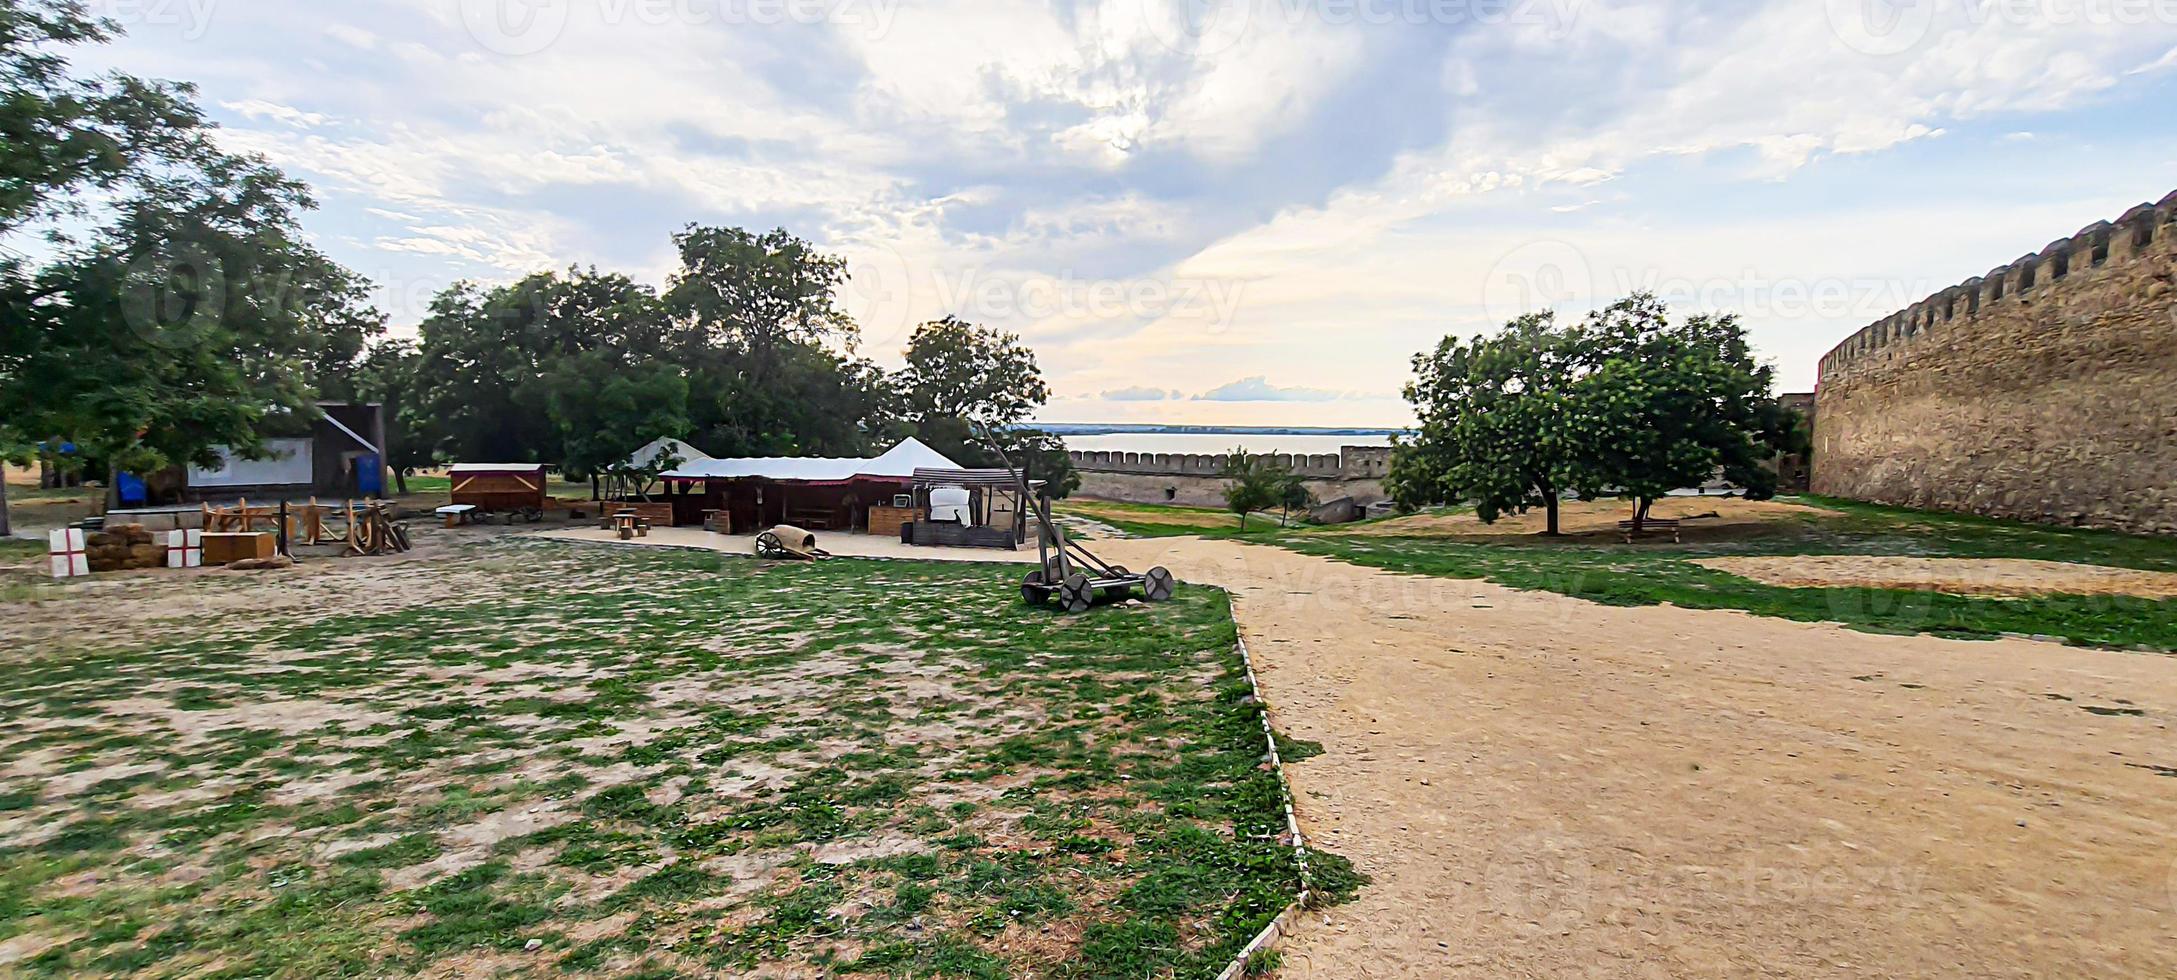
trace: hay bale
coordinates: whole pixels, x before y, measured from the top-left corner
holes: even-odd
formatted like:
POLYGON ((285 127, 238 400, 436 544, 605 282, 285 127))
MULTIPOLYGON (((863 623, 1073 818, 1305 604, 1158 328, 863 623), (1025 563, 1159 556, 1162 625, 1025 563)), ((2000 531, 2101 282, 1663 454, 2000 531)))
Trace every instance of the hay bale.
POLYGON ((165 548, 147 542, 133 545, 126 549, 128 562, 137 564, 141 567, 150 567, 150 563, 164 564, 165 558, 165 548))
POLYGON ((93 549, 107 548, 117 546, 125 547, 127 543, 124 537, 116 533, 105 531, 90 532, 86 537, 86 544, 88 548, 93 549))

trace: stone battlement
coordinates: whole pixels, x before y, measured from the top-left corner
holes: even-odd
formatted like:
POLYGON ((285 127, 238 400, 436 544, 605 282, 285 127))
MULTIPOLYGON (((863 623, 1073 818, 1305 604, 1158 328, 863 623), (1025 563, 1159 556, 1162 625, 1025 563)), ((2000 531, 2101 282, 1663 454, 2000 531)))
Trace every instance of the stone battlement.
POLYGON ((2148 533, 2177 534, 2177 193, 2142 206, 1912 305, 1857 332, 1822 359, 1814 426, 1812 489, 1818 493, 1900 505, 2148 533))
POLYGON ((2168 258, 2177 235, 2177 191, 2155 203, 2137 205, 2112 222, 2099 220, 2070 237, 2054 241, 2038 253, 2025 255, 1988 273, 1936 293, 1855 333, 1820 360, 1820 376, 1825 379, 1892 353, 1896 347, 1963 325, 1967 329, 1983 315, 1998 315, 2031 300, 2080 273, 2117 268, 2168 258))
MULTIPOLYGON (((1070 451, 1069 455, 1075 467, 1083 471, 1155 475, 1220 477, 1229 455, 1138 453, 1099 451, 1070 451)), ((1357 480, 1380 479, 1388 474, 1390 447, 1346 446, 1337 454, 1296 455, 1292 454, 1261 454, 1250 458, 1269 458, 1299 475, 1313 479, 1336 480, 1357 480)))

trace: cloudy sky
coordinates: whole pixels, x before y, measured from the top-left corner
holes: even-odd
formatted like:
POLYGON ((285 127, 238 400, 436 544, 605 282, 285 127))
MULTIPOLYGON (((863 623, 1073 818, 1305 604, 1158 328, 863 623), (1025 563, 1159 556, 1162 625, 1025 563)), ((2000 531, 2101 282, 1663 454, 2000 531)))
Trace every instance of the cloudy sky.
POLYGON ((2177 187, 2177 0, 418 0, 92 0, 131 36, 82 62, 196 82, 231 147, 261 152, 315 186, 323 206, 307 223, 324 249, 377 281, 397 332, 412 332, 431 294, 460 278, 500 282, 546 268, 596 264, 660 284, 673 268, 670 234, 691 222, 786 228, 849 258, 855 277, 844 303, 864 323, 868 353, 890 364, 912 323, 949 313, 1021 331, 1038 350, 1056 393, 1045 421, 1401 424, 1408 358, 1447 334, 1472 335, 1536 305, 1577 313, 1639 287, 1660 291, 1684 309, 1739 311, 1788 390, 1811 388, 1817 357, 1863 323, 2177 187))

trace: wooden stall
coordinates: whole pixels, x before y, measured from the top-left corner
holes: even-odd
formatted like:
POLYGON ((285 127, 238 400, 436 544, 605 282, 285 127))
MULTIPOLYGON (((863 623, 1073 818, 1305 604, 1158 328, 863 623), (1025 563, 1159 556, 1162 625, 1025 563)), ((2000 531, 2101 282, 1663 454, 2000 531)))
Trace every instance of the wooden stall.
POLYGON ((480 511, 494 513, 517 513, 540 518, 547 505, 546 467, 540 464, 462 463, 450 468, 452 504, 473 506, 480 511))

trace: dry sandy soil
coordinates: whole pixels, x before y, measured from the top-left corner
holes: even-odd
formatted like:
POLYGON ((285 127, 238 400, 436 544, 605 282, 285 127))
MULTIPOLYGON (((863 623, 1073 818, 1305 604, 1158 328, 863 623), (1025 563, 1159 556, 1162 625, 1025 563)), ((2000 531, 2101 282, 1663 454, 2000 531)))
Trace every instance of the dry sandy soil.
POLYGON ((1693 559, 1694 563, 1767 584, 1786 587, 1856 587, 1936 591, 1976 596, 2033 596, 2059 593, 2085 595, 2129 595, 2150 598, 2177 598, 2177 573, 2161 572, 2028 559, 1972 559, 1877 556, 1784 556, 1693 559))
MULTIPOLYGON (((1833 512, 1810 506, 1778 501, 1758 501, 1713 496, 1663 498, 1650 509, 1653 517, 1688 520, 1683 529, 1686 540, 1734 536, 1749 528, 1835 516, 1833 512)), ((1504 515, 1494 524, 1484 524, 1470 510, 1457 513, 1421 514, 1353 527, 1336 528, 1336 533, 1353 535, 1492 539, 1533 535, 1547 528, 1544 511, 1504 515)), ((1617 536, 1617 523, 1632 517, 1632 505, 1626 501, 1605 500, 1597 501, 1565 501, 1560 508, 1560 529, 1567 536, 1617 536)))
POLYGON ((1304 830, 1375 877, 1355 904, 1309 914, 1286 949, 1287 977, 2041 976, 2177 976, 2177 714, 2177 659, 2023 641, 1977 642, 1869 634, 1729 612, 1610 607, 1476 582, 1401 576, 1233 542, 1168 539, 1100 543, 1107 557, 1230 587, 1277 723, 1294 737, 1323 741, 1327 754, 1291 766, 1304 830))

